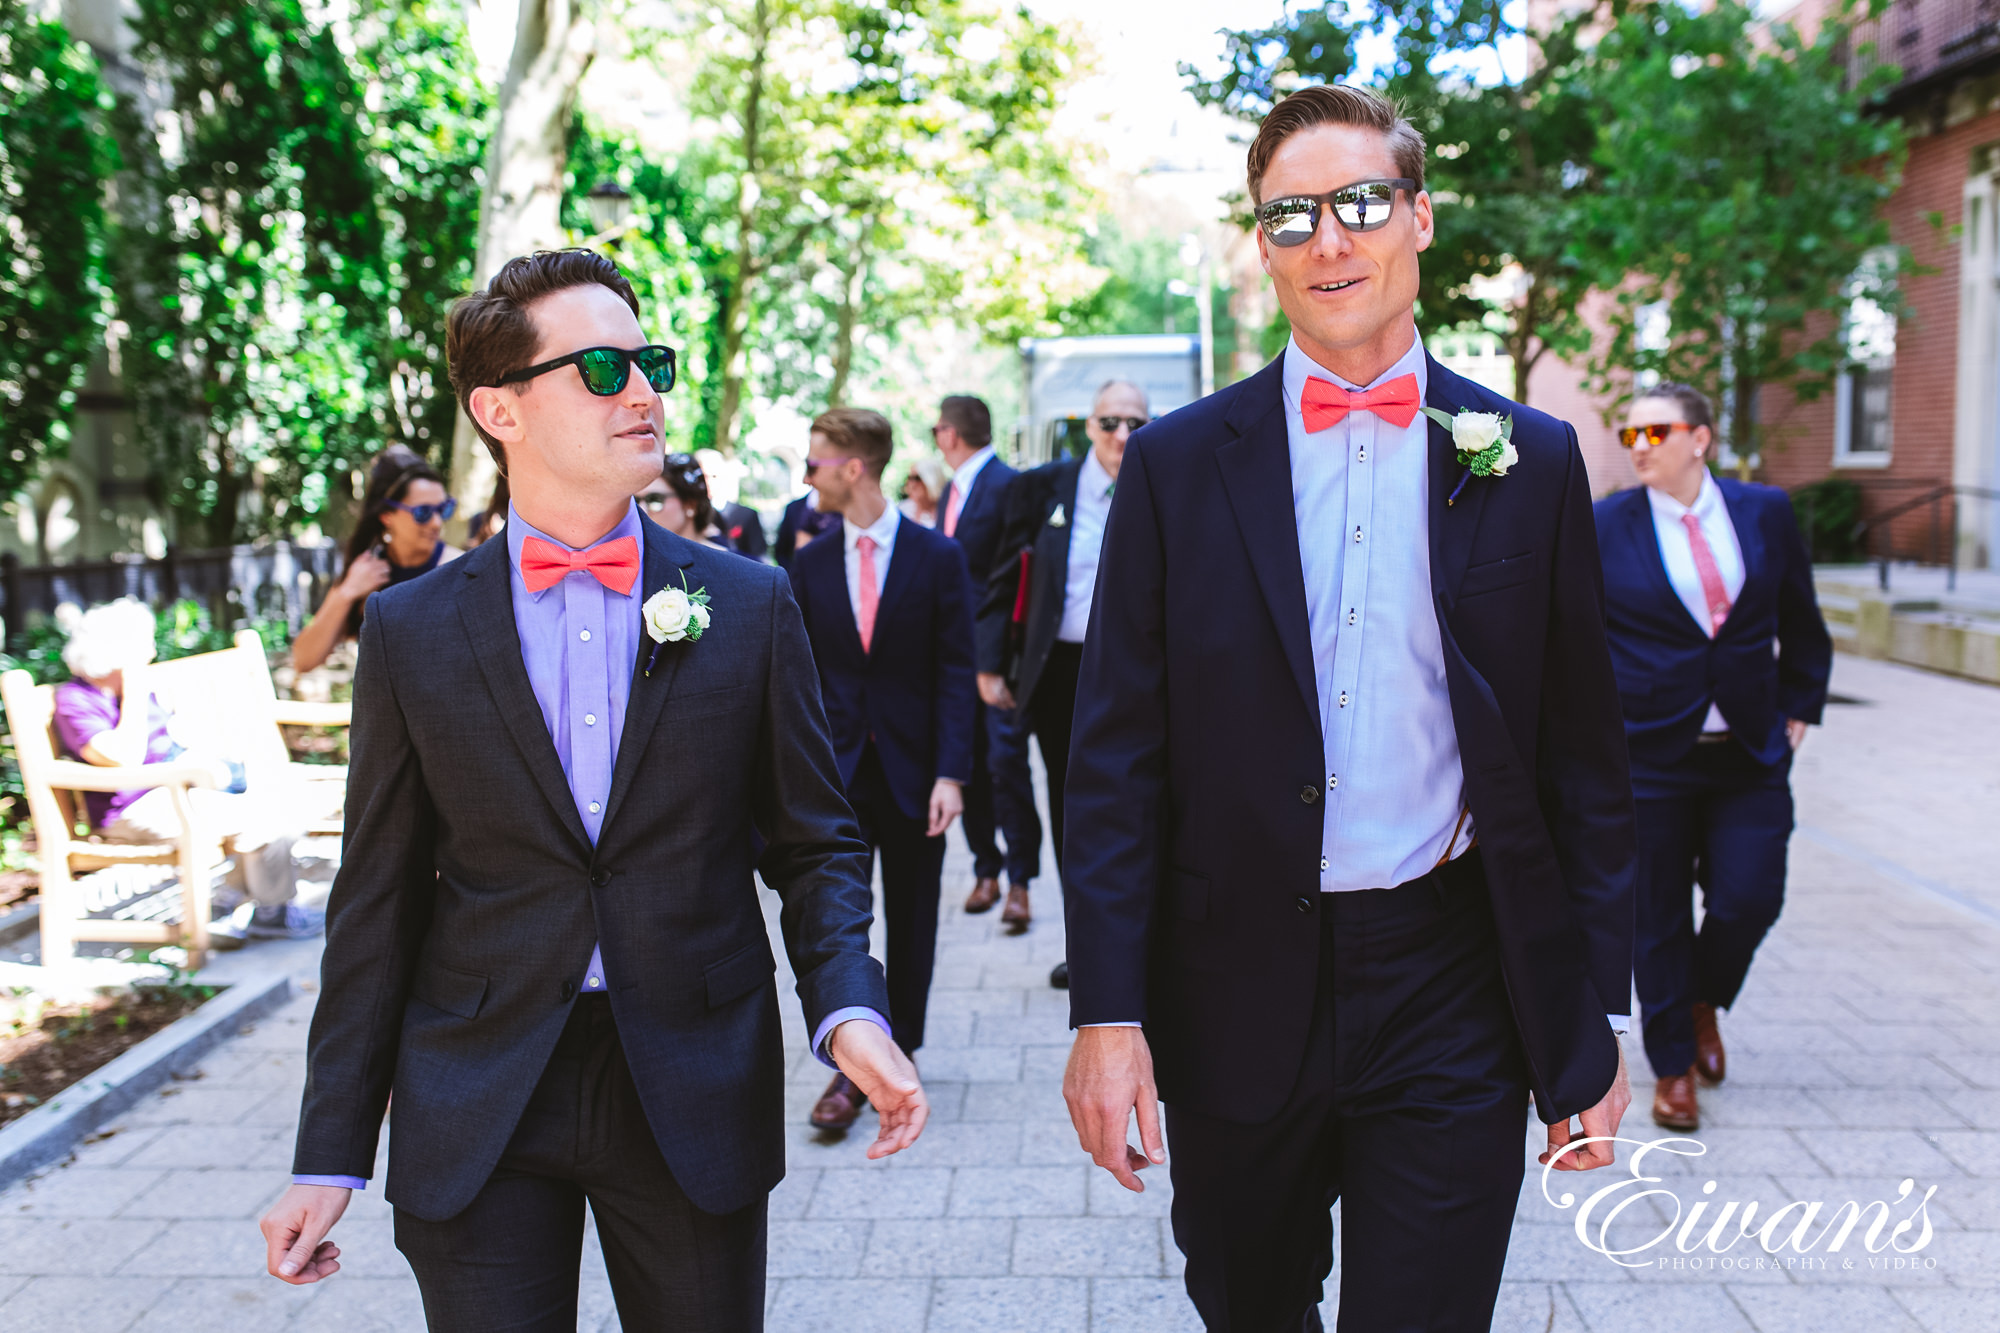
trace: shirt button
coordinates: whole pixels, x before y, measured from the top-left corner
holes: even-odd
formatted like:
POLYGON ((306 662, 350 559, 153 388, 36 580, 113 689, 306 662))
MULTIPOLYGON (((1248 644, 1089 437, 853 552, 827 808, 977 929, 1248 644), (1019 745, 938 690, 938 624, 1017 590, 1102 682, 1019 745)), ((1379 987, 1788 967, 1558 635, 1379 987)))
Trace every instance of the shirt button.
POLYGON ((1347 692, 1342 692, 1339 697, 1339 706, 1343 707, 1347 706, 1349 699, 1347 692))
POLYGON ((600 804, 594 801, 589 804, 588 809, 590 813, 595 814, 599 813, 600 809, 600 804))
POLYGON ((1358 524, 1354 533, 1354 540, 1357 544, 1362 541, 1362 529, 1358 524))
POLYGON ((1348 625, 1353 626, 1356 622, 1356 612, 1354 609, 1350 609, 1349 615, 1347 621, 1348 625))
POLYGON ((1337 774, 1330 774, 1328 782, 1329 789, 1337 788, 1338 784, 1337 774))
POLYGON ((592 976, 587 979, 587 987, 595 989, 601 986, 601 981, 597 976, 592 976))
POLYGON ((580 630, 579 638, 583 641, 588 642, 592 638, 591 633, 588 629, 580 630))
POLYGON ((584 720, 587 726, 594 726, 596 721, 596 717, 594 713, 586 713, 584 720))
POLYGON ((1312 903, 1310 899, 1302 896, 1296 899, 1296 906, 1298 911, 1302 913, 1309 913, 1312 909, 1312 903))
POLYGON ((1322 856, 1320 860, 1320 871, 1325 872, 1329 867, 1328 857, 1322 856))
POLYGON ((1299 795, 1302 802, 1309 805, 1314 804, 1318 799, 1320 794, 1317 788, 1311 785, 1306 785, 1301 790, 1299 795))

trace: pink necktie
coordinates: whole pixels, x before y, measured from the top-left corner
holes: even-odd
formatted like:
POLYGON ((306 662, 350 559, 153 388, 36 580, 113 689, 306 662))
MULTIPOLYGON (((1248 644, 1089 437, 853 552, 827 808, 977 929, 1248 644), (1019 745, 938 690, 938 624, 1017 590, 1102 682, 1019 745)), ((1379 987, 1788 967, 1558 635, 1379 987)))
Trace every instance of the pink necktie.
POLYGON ((1731 604, 1712 551, 1704 536, 1698 519, 1691 513, 1683 513, 1682 522, 1688 534, 1693 559, 1710 615, 1710 638, 1718 634, 1730 611, 1731 604))
POLYGON ((954 479, 948 488, 947 504, 942 529, 944 536, 953 537, 962 506, 962 494, 954 479))
POLYGON ((864 535, 857 542, 859 557, 859 612, 857 625, 860 641, 865 653, 870 650, 879 601, 879 589, 874 557, 877 543, 872 537, 864 535))

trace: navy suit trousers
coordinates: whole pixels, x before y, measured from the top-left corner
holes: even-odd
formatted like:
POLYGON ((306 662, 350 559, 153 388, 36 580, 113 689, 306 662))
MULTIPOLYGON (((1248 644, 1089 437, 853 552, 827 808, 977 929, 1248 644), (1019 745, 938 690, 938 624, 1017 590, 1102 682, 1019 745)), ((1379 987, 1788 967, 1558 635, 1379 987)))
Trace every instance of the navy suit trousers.
POLYGON ((961 820, 978 878, 998 878, 1004 869, 1010 883, 1027 886, 1039 870, 1042 828, 1035 806, 1026 745, 1027 733, 1011 711, 989 708, 983 702, 977 705, 978 718, 974 730, 974 772, 964 791, 965 810, 961 820), (1004 836, 1006 847, 1003 855, 996 833, 1004 836))
POLYGON ((906 1053, 914 1053, 923 1043, 929 991, 934 969, 942 870, 946 848, 945 836, 927 837, 927 821, 908 818, 896 802, 872 742, 865 748, 848 793, 864 840, 881 859, 887 978, 893 1038, 906 1053))
POLYGON ((1756 949, 1782 910, 1788 842, 1794 823, 1789 777, 1790 755, 1774 766, 1761 765, 1734 740, 1700 744, 1669 773, 1635 773, 1639 858, 1634 967, 1648 1057, 1657 1077, 1684 1074, 1696 1059, 1692 1004, 1702 1001, 1725 1009, 1735 1001, 1756 949), (1696 930, 1691 895, 1696 881, 1703 886, 1704 920, 1696 930))

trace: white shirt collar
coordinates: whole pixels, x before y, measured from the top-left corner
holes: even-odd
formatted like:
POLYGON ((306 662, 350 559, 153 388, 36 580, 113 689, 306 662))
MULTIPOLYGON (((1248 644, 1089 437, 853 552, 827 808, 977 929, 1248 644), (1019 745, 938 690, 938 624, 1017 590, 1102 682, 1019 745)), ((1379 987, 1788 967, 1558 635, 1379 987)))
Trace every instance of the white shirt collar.
POLYGON ((866 528, 859 527, 851 520, 843 516, 843 529, 846 550, 855 551, 862 536, 873 537, 878 550, 887 550, 892 544, 902 516, 894 505, 888 505, 874 523, 866 528))
POLYGON ((994 457, 996 447, 990 444, 976 452, 954 470, 953 481, 959 488, 962 493, 968 490, 974 478, 984 465, 994 457))
POLYGON ((1078 493, 1079 501, 1103 499, 1115 480, 1103 466, 1094 447, 1085 450, 1078 478, 1078 493))
POLYGON ((1306 380, 1311 377, 1323 378, 1351 391, 1370 389, 1406 374, 1415 374, 1421 399, 1428 397, 1428 361, 1421 335, 1416 335, 1408 351, 1393 365, 1368 385, 1359 385, 1345 379, 1320 365, 1300 348, 1295 339, 1287 341, 1283 369, 1283 393, 1288 411, 1298 414, 1306 380))
POLYGON ((1665 491, 1651 486, 1646 488, 1650 506, 1656 516, 1662 516, 1677 524, 1683 515, 1691 513, 1704 523, 1714 518, 1721 503, 1720 490, 1705 466, 1701 475, 1698 492, 1693 504, 1685 506, 1665 491))

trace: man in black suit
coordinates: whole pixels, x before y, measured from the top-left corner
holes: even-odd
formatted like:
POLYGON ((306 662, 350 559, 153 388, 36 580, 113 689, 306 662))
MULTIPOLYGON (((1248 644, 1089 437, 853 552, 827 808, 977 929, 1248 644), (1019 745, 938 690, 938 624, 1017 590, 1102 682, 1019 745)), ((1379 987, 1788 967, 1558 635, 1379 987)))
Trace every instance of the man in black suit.
POLYGON ((755 509, 731 500, 717 507, 724 533, 737 553, 759 560, 764 559, 770 548, 765 535, 761 517, 755 509))
POLYGON ((810 492, 791 501, 783 511, 777 535, 771 549, 774 561, 780 568, 788 570, 797 550, 823 535, 839 528, 841 520, 837 514, 829 514, 813 507, 814 493, 810 492))
MULTIPOLYGON (((974 859, 975 885, 964 906, 967 913, 985 913, 1001 900, 1000 875, 1004 867, 1009 882, 1002 923, 1018 934, 1030 924, 1029 886, 1039 867, 1041 830, 1035 810, 1024 740, 1011 715, 974 698, 974 773, 965 793, 964 832, 974 859), (995 831, 1006 836, 1004 860, 995 831)), ((1017 473, 999 458, 992 443, 990 410, 980 398, 955 394, 944 399, 931 435, 953 476, 939 509, 938 531, 962 546, 974 587, 984 589, 1001 554, 1000 538, 1008 489, 1017 473)))
MULTIPOLYGON (((934 958, 946 830, 963 809, 963 787, 971 770, 974 679, 971 590, 961 549, 949 539, 903 518, 881 492, 881 478, 893 452, 890 424, 874 411, 840 407, 813 421, 809 480, 819 493, 821 510, 842 515, 843 533, 804 547, 794 558, 791 577, 818 670, 838 769, 866 842, 881 855, 890 1014, 896 1043, 909 1055, 921 1047, 934 958)), ((858 1115, 864 1097, 852 1079, 837 1072, 811 1115, 818 1129, 846 1129, 858 1115)))
POLYGON ((1064 1088, 1082 1146, 1129 1188, 1164 1155, 1155 1096, 1165 1099, 1173 1157, 1173 1224, 1192 1300, 1211 1330, 1317 1329, 1336 1198, 1342 1206, 1339 1328, 1351 1333, 1488 1328, 1521 1184, 1523 1115, 1530 1089, 1548 1134, 1545 1160, 1571 1170, 1610 1162, 1611 1143, 1570 1140, 1614 1135, 1629 1097, 1618 1040, 1630 996, 1634 832, 1623 732, 1608 652, 1587 478, 1573 430, 1457 376, 1426 356, 1414 319, 1419 253, 1433 238, 1422 138, 1383 96, 1352 86, 1312 86, 1279 101, 1250 146, 1248 179, 1263 260, 1293 333, 1284 355, 1263 371, 1138 431, 1127 448, 1106 534, 1080 682, 1069 778, 1065 877, 1074 1044, 1064 1088), (1135 1108, 1143 1154, 1126 1142, 1135 1108))
MULTIPOLYGON (((1127 381, 1112 380, 1098 390, 1085 426, 1089 447, 1083 457, 1060 460, 1018 476, 1009 489, 1005 524, 979 618, 980 695, 987 706, 1012 712, 1018 731, 1037 737, 1047 777, 1050 830, 1059 874, 1063 863, 1064 796, 1077 684, 1105 526, 1127 438, 1151 418, 1144 390, 1127 381)), ((1051 985, 1068 986, 1067 962, 1052 971, 1051 985)))
POLYGON ((882 970, 870 955, 867 853, 841 791, 798 610, 780 573, 643 523, 630 497, 662 466, 660 393, 673 382, 670 350, 645 344, 633 289, 607 258, 577 249, 515 259, 451 313, 447 348, 454 389, 512 485, 506 539, 488 542, 440 576, 376 593, 360 640, 343 863, 332 894, 292 1187, 264 1219, 270 1271, 295 1284, 337 1272, 339 1248, 323 1238, 374 1168, 381 1121, 394 1093, 387 1194, 433 1330, 575 1330, 584 1203, 592 1207, 624 1326, 733 1332, 762 1326, 767 1193, 784 1176, 784 1058, 770 948, 752 877, 753 831, 764 843, 756 868, 783 900, 783 932, 815 1051, 851 1075, 882 1114, 875 1156, 913 1143, 928 1111, 913 1068, 888 1035, 882 970))

